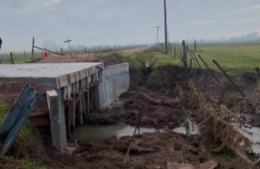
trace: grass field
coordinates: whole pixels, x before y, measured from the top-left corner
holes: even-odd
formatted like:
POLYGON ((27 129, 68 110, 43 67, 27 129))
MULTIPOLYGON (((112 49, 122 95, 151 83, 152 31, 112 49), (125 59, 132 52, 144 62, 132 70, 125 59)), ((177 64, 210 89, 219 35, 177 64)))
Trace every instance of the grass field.
MULTIPOLYGON (((217 66, 213 63, 213 59, 217 61, 226 72, 232 75, 240 74, 246 72, 254 72, 254 67, 260 67, 260 43, 255 43, 250 42, 246 43, 239 43, 205 44, 197 44, 202 50, 204 52, 197 51, 194 55, 200 55, 211 69, 218 70, 217 66)), ((136 68, 141 66, 137 59, 147 61, 151 64, 156 60, 156 66, 168 64, 177 65, 182 65, 181 58, 182 52, 179 52, 177 57, 174 57, 171 51, 167 56, 161 52, 152 51, 148 51, 139 53, 131 54, 125 54, 121 59, 122 61, 129 62, 131 67, 136 68)), ((199 58, 197 57, 202 68, 206 68, 199 58)), ((190 64, 190 55, 188 52, 188 64, 190 64)), ((193 49, 193 45, 189 45, 189 49, 193 49)), ((179 46, 179 51, 183 50, 179 46)), ((194 69, 194 63, 193 66, 194 69)))
POLYGON ((249 42, 247 43, 236 43, 217 44, 199 45, 199 47, 203 50, 202 54, 201 52, 197 52, 196 55, 200 54, 205 61, 209 66, 210 68, 217 69, 216 65, 211 61, 214 59, 230 74, 240 74, 244 72, 253 72, 255 67, 260 67, 260 44, 259 42, 255 43, 249 42))
MULTIPOLYGON (((19 64, 23 63, 30 62, 32 57, 31 58, 31 53, 25 53, 27 54, 21 53, 14 53, 13 55, 14 59, 14 63, 17 64, 19 64)), ((2 65, 3 64, 11 64, 11 59, 10 54, 0 54, 1 58, 2 65)), ((43 56, 42 52, 35 52, 35 59, 38 59, 43 57, 43 56)))
MULTIPOLYGON (((244 72, 254 72, 254 67, 260 67, 260 42, 245 42, 241 43, 229 43, 207 44, 197 44, 202 49, 203 53, 197 50, 196 55, 201 55, 210 68, 218 70, 216 66, 212 61, 214 59, 230 74, 240 74, 244 72)), ((125 62, 129 62, 132 68, 137 68, 141 66, 141 63, 137 60, 141 60, 148 61, 151 65, 151 63, 156 62, 156 66, 168 64, 177 65, 182 65, 180 58, 181 52, 179 52, 178 57, 173 57, 172 51, 167 55, 163 54, 162 51, 146 50, 145 52, 133 53, 123 53, 125 54, 120 53, 120 60, 125 62)), ((31 54, 27 53, 25 58, 24 53, 14 53, 14 63, 23 63, 31 61, 31 54)), ((11 63, 10 54, 1 54, 2 64, 11 63)), ((36 52, 35 57, 36 59, 44 57, 43 56, 42 52, 36 52)), ((200 60, 200 65, 205 68, 204 64, 200 60)), ((193 45, 189 45, 190 49, 193 49, 193 45)), ((188 64, 189 62, 190 56, 188 52, 188 64)), ((183 49, 179 48, 179 51, 183 49)))

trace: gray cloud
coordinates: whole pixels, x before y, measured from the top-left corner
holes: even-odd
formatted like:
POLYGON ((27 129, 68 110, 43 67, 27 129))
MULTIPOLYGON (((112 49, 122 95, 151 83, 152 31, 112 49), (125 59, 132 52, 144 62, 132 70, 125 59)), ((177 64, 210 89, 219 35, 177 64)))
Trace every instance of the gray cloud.
MULTIPOLYGON (((73 1, 69 0, 1 0, 0 11, 0 35, 4 41, 2 52, 30 50, 32 37, 35 36, 37 45, 42 45, 45 40, 51 39, 57 44, 65 45, 62 42, 68 37, 73 40, 72 45, 86 44, 88 46, 138 43, 155 42, 156 32, 155 26, 161 26, 160 33, 160 40, 163 40, 163 5, 161 0, 77 0, 73 1)), ((170 40, 195 39, 219 39, 223 37, 241 36, 251 32, 259 32, 260 24, 258 16, 260 16, 260 7, 259 0, 217 0, 213 1, 197 0, 167 0, 168 18, 168 29, 170 33, 170 40)))

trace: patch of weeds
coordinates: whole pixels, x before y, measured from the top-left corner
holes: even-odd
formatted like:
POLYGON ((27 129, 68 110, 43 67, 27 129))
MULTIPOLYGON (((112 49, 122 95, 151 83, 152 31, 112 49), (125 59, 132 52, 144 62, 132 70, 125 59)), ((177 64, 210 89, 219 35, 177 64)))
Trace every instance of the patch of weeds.
POLYGON ((22 166, 27 169, 42 169, 41 164, 41 163, 28 157, 29 156, 27 156, 23 158, 22 161, 22 166))
POLYGON ((135 55, 129 54, 130 55, 125 55, 117 53, 114 53, 112 54, 114 59, 115 59, 116 63, 122 63, 126 62, 129 63, 129 67, 135 69, 141 68, 141 63, 137 60, 135 55))
POLYGON ((41 135, 40 134, 38 130, 33 127, 35 126, 32 126, 32 125, 28 120, 23 126, 19 133, 19 135, 23 141, 24 142, 25 142, 27 146, 37 146, 39 148, 38 146, 41 145, 42 141, 41 135))
POLYGON ((159 89, 163 88, 164 85, 166 81, 166 78, 160 73, 158 72, 160 71, 156 71, 152 72, 149 76, 148 81, 147 79, 146 85, 149 89, 156 90, 161 90, 159 89))
POLYGON ((10 107, 9 106, 9 105, 5 103, 1 103, 0 106, 0 122, 1 124, 4 120, 8 112, 10 107))
POLYGON ((181 127, 184 127, 187 135, 191 134, 190 133, 190 122, 188 118, 184 118, 186 119, 182 122, 181 127))
POLYGON ((226 97, 224 97, 222 103, 224 105, 228 107, 238 107, 240 105, 240 101, 238 100, 231 99, 226 97))
POLYGON ((191 106, 195 106, 194 103, 194 98, 192 94, 191 95, 190 91, 185 91, 185 97, 188 102, 189 105, 191 106))
MULTIPOLYGON (((30 122, 28 121, 26 121, 24 125, 22 127, 18 135, 19 139, 19 141, 21 141, 24 146, 30 147, 35 146, 33 147, 39 148, 42 142, 41 136, 38 130, 34 128, 30 122)), ((10 107, 9 105, 5 103, 1 103, 0 106, 0 124, 2 124, 5 118, 9 111, 10 107)))
POLYGON ((224 149, 218 153, 214 153, 216 156, 221 158, 227 161, 232 161, 237 158, 237 156, 232 150, 226 149, 224 149))
POLYGON ((205 163, 209 161, 210 160, 206 157, 203 158, 203 163, 205 163))

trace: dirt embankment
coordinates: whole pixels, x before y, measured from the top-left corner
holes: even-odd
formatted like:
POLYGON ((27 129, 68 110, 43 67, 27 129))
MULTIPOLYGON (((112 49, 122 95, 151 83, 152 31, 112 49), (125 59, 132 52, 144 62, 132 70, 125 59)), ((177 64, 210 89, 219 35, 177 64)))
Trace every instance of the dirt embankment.
POLYGON ((117 64, 119 61, 115 59, 114 55, 118 55, 115 53, 130 53, 141 52, 149 48, 150 47, 138 47, 140 48, 127 49, 116 52, 112 52, 96 54, 72 54, 71 56, 67 55, 62 56, 53 54, 52 53, 49 57, 40 59, 31 62, 34 63, 63 63, 82 62, 103 62, 106 66, 110 65, 117 64))

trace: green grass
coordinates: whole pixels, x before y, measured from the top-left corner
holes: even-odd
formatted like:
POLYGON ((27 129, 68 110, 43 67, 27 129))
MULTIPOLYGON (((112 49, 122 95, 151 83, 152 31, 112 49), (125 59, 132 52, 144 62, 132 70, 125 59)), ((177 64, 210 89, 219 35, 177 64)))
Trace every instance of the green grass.
MULTIPOLYGON (((228 74, 232 75, 236 75, 241 74, 245 72, 254 72, 254 67, 260 67, 260 42, 247 42, 243 43, 230 43, 208 44, 197 44, 204 52, 197 51, 194 55, 200 55, 211 69, 219 70, 212 60, 216 60, 220 65, 228 74)), ((156 61, 156 66, 171 64, 172 65, 182 65, 181 58, 182 53, 182 49, 179 44, 179 51, 178 56, 174 57, 172 52, 170 51, 168 55, 163 54, 162 49, 161 51, 155 50, 148 50, 143 52, 130 54, 118 54, 118 59, 123 62, 129 62, 131 68, 140 68, 142 65, 138 60, 148 61, 150 64, 156 61)), ((198 57, 197 58, 203 69, 207 67, 202 63, 198 57)), ((188 66, 190 63, 190 55, 188 52, 188 66)), ((190 49, 193 49, 193 45, 189 45, 190 49)), ((193 65, 194 68, 194 62, 193 65)))
MULTIPOLYGON (((31 57, 31 53, 25 53, 27 54, 21 53, 14 53, 13 55, 14 59, 14 63, 16 64, 20 64, 28 62, 31 62, 32 61, 31 57)), ((0 54, 1 58, 2 65, 3 64, 11 64, 11 58, 10 54, 0 54)), ((42 52, 35 52, 35 59, 43 58, 43 56, 42 52)))
POLYGON ((27 156, 23 158, 22 161, 22 166, 27 169, 44 169, 44 168, 40 162, 36 160, 30 158, 30 157, 27 156))
MULTIPOLYGON (((41 144, 42 142, 41 138, 39 133, 37 133, 37 130, 33 127, 29 121, 26 121, 26 122, 23 126, 19 133, 19 137, 24 141, 27 146, 35 146, 41 144)), ((0 105, 0 125, 3 122, 10 108, 11 107, 7 104, 3 103, 1 104, 0 105)))
POLYGON ((231 161, 237 158, 237 156, 234 152, 230 150, 225 149, 220 152, 215 154, 216 156, 221 158, 227 161, 231 161))
MULTIPOLYGON (((202 58, 203 58, 210 68, 218 70, 217 66, 211 61, 214 59, 220 64, 222 68, 230 74, 234 75, 239 74, 246 72, 254 72, 254 68, 256 67, 260 67, 260 43, 258 42, 247 42, 243 43, 237 43, 209 44, 197 45, 204 51, 200 53, 197 49, 196 55, 200 54, 202 58)), ((205 69, 205 67, 201 61, 200 64, 204 67, 205 69)), ((191 44, 190 47, 192 47, 191 44)))
POLYGON ((178 59, 173 57, 171 52, 167 55, 163 54, 162 52, 154 51, 150 50, 152 51, 146 51, 137 53, 127 54, 116 54, 116 59, 121 62, 128 62, 131 69, 132 68, 141 68, 142 64, 140 61, 144 61, 149 62, 150 66, 153 62, 155 62, 155 66, 168 65, 166 64, 177 65, 181 65, 181 61, 178 59))
MULTIPOLYGON (((41 148, 42 141, 40 133, 33 127, 29 121, 26 121, 26 122, 23 126, 18 135, 19 139, 19 145, 22 145, 21 149, 29 147, 35 150, 41 148)), ((21 160, 22 166, 27 169, 40 169, 42 165, 41 164, 41 163, 36 160, 31 159, 27 156, 22 159, 21 160)), ((2 103, 0 105, 0 125, 3 122, 10 108, 10 107, 8 104, 2 103)), ((0 158, 9 158, 7 157, 1 156, 0 158)), ((18 163, 19 161, 20 163, 19 159, 16 159, 18 163)))

